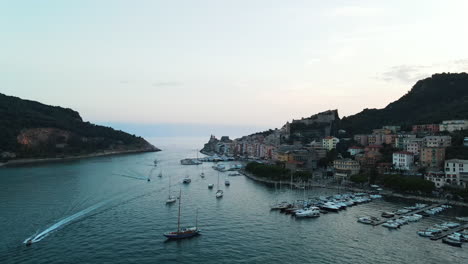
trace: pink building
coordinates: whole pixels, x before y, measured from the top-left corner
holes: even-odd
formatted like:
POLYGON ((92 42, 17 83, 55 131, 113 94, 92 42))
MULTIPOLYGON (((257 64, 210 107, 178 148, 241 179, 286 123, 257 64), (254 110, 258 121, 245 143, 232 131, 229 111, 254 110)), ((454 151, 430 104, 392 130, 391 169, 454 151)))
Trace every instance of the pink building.
POLYGON ((439 125, 437 124, 425 124, 421 125, 413 125, 412 128, 412 132, 415 133, 422 133, 426 132, 432 133, 436 133, 440 131, 439 125))

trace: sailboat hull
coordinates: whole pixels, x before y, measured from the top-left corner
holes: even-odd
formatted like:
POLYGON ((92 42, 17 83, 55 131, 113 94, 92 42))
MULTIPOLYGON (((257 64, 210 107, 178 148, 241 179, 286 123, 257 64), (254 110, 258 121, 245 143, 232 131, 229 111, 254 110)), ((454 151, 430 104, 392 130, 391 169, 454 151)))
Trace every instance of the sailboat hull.
POLYGON ((187 238, 199 235, 199 230, 194 230, 192 231, 187 231, 175 232, 171 232, 163 234, 166 238, 171 239, 180 239, 187 238))

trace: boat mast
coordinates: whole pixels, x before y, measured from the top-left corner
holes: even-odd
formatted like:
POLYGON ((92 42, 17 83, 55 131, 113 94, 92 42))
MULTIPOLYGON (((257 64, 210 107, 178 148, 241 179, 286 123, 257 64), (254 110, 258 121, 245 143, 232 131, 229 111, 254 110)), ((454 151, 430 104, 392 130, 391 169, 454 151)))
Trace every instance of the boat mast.
POLYGON ((196 214, 196 221, 195 228, 198 229, 198 209, 197 207, 196 214))
POLYGON ((169 176, 169 180, 168 193, 168 198, 170 198, 170 196, 171 190, 170 192, 171 184, 171 176, 169 176))
POLYGON ((219 172, 218 170, 218 174, 217 185, 217 190, 219 190, 219 172))
POLYGON ((178 226, 177 231, 179 234, 180 230, 180 222, 181 206, 181 188, 180 191, 179 198, 179 202, 178 217, 178 226))

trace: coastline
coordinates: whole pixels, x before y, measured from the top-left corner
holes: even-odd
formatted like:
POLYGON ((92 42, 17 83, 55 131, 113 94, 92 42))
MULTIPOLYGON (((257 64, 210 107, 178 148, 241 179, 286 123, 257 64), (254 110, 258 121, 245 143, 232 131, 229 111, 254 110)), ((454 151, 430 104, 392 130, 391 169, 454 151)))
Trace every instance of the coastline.
POLYGON ((2 163, 0 163, 0 167, 19 166, 23 165, 43 163, 52 162, 58 162, 90 158, 108 156, 118 155, 125 154, 132 154, 150 152, 156 152, 161 151, 160 149, 153 147, 155 148, 134 149, 128 150, 108 151, 104 151, 87 154, 73 156, 69 156, 50 158, 38 158, 20 159, 12 160, 2 163))
MULTIPOLYGON (((428 202, 439 203, 444 203, 457 206, 468 207, 468 203, 464 202, 448 200, 440 198, 426 197, 414 195, 410 195, 398 193, 391 191, 384 191, 380 193, 381 195, 399 198, 416 200, 428 202)), ((309 187, 322 188, 351 191, 356 192, 367 192, 370 190, 353 187, 345 187, 334 185, 329 185, 314 183, 308 185, 309 187)), ((238 172, 252 180, 269 184, 276 184, 281 183, 281 185, 291 185, 290 182, 277 181, 260 178, 245 171, 245 170, 241 170, 238 172)), ((298 183, 292 183, 294 188, 297 188, 301 185, 298 183)))

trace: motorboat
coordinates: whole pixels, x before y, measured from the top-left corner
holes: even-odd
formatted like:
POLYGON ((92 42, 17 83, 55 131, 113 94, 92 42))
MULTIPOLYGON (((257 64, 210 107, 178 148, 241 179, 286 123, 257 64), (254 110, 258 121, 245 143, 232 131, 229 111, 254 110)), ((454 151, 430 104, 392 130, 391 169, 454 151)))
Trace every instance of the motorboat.
POLYGON ((460 225, 459 223, 451 222, 445 222, 440 225, 445 226, 451 229, 459 227, 460 225))
POLYGON ((230 185, 230 181, 226 179, 225 181, 225 185, 228 186, 230 185))
POLYGON ((391 218, 395 216, 395 214, 391 212, 383 212, 381 215, 382 217, 387 218, 391 218))
POLYGON ((461 241, 457 241, 449 238, 443 238, 442 241, 443 243, 448 244, 452 246, 460 247, 462 246, 462 242, 461 241))
POLYGON ((340 206, 338 206, 332 202, 328 202, 324 203, 321 207, 321 209, 322 209, 333 212, 338 212, 340 208, 338 207, 340 206))
POLYGON ((214 185, 215 184, 208 184, 208 188, 211 189, 213 189, 214 185))
POLYGON ((187 177, 183 179, 183 183, 186 184, 187 184, 191 183, 191 179, 187 176, 187 177))
POLYGON ((218 190, 216 193, 216 198, 220 198, 223 197, 223 191, 222 190, 218 190))
POLYGON ((365 224, 372 224, 375 222, 369 217, 361 217, 359 218, 358 218, 357 222, 365 224))
POLYGON ((432 232, 425 230, 421 230, 417 232, 418 235, 424 237, 432 237, 434 236, 434 232, 432 232))
POLYGON ((388 221, 382 224, 383 227, 386 227, 390 229, 396 229, 400 227, 400 224, 394 221, 388 221))
POLYGON ((309 208, 296 210, 295 212, 295 216, 298 218, 309 218, 318 217, 320 216, 320 212, 319 212, 318 208, 314 207, 315 208, 309 208))

